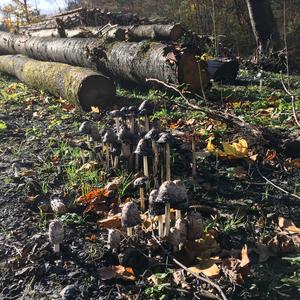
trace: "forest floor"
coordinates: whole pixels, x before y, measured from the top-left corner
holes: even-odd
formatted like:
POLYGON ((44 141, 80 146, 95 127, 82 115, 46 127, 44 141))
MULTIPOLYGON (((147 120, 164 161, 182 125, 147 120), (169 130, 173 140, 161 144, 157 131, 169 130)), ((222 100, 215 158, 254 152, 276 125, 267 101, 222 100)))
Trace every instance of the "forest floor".
MULTIPOLYGON (((158 243, 155 234, 149 230, 149 218, 144 214, 143 223, 129 239, 121 228, 124 237, 116 254, 107 248, 107 227, 120 228, 119 205, 130 199, 138 199, 140 194, 131 186, 136 174, 128 171, 126 160, 121 161, 119 169, 107 171, 93 161, 82 164, 82 152, 78 146, 86 138, 79 133, 81 122, 89 120, 101 129, 114 123, 103 110, 83 114, 65 101, 31 89, 12 78, 0 74, 0 284, 0 299, 123 299, 221 299, 220 293, 208 283, 204 283, 196 274, 203 276, 218 285, 229 299, 300 299, 300 293, 300 223, 300 150, 298 137, 300 130, 294 119, 291 98, 282 90, 280 74, 264 73, 262 85, 255 79, 256 73, 242 69, 234 86, 214 83, 205 100, 194 100, 190 94, 188 100, 201 107, 234 114, 250 124, 264 130, 267 143, 263 144, 246 130, 231 127, 220 121, 207 117, 203 112, 192 109, 177 95, 155 90, 142 91, 118 89, 119 98, 141 103, 145 99, 152 100, 156 108, 151 120, 160 120, 160 126, 182 139, 182 143, 172 145, 172 178, 181 178, 187 187, 191 205, 203 215, 204 231, 201 239, 187 243, 179 252, 173 253, 165 240, 158 243), (59 254, 54 254, 48 238, 48 224, 54 218, 60 218, 65 224, 65 238, 59 254), (190 143, 190 132, 197 134, 197 174, 192 178, 190 143), (67 212, 56 216, 50 209, 50 200, 60 198, 67 207, 67 212), (106 195, 105 185, 117 178, 119 182, 111 198, 106 195), (185 265, 189 270, 181 268, 173 258, 185 265)), ((290 88, 295 94, 300 95, 300 76, 290 76, 290 88)), ((300 101, 296 102, 296 111, 300 111, 300 101)))

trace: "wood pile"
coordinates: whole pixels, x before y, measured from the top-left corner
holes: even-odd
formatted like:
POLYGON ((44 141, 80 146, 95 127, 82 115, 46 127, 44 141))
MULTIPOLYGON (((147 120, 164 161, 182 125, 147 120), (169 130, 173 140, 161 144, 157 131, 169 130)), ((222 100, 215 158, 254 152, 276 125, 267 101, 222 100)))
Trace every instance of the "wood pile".
MULTIPOLYGON (((148 77, 165 83, 177 85, 186 84, 192 92, 208 88, 211 78, 217 79, 217 74, 230 77, 231 81, 236 75, 236 69, 230 71, 227 64, 220 64, 217 68, 227 71, 213 70, 213 75, 208 73, 208 67, 212 68, 212 63, 199 60, 205 45, 209 39, 194 34, 184 29, 183 25, 172 23, 168 20, 162 19, 151 20, 144 18, 139 18, 136 14, 111 12, 99 8, 91 9, 81 8, 48 18, 41 22, 21 27, 18 34, 0 32, 0 53, 8 55, 15 54, 21 54, 35 60, 59 63, 91 69, 95 72, 117 81, 130 82, 140 85, 146 85, 148 77)), ((81 107, 88 111, 91 102, 94 106, 107 106, 108 102, 99 100, 98 104, 91 100, 87 105, 78 101, 81 107)), ((113 98, 114 90, 110 85, 112 81, 110 79, 109 89, 113 98)), ((105 95, 105 86, 99 86, 105 95)), ((20 61, 21 57, 15 58, 11 56, 11 59, 20 61)), ((0 71, 6 71, 2 64, 0 71)), ((18 78, 23 77, 15 74, 18 78)))

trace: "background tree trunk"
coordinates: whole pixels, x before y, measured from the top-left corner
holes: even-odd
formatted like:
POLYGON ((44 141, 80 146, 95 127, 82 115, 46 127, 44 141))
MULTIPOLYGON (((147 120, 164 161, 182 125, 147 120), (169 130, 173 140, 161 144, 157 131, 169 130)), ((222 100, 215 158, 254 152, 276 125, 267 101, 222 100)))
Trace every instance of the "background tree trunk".
POLYGON ((247 5, 250 19, 253 31, 257 44, 257 52, 256 59, 259 60, 264 56, 268 56, 273 49, 279 47, 279 36, 276 23, 273 14, 271 6, 270 0, 246 0, 247 5))

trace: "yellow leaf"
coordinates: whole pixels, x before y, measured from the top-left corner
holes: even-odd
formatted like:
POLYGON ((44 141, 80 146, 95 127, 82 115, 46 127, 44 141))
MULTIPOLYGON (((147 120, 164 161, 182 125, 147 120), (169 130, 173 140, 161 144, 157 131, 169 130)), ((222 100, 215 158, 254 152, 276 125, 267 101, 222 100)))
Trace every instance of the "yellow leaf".
POLYGON ((100 111, 99 107, 96 107, 92 106, 91 109, 92 112, 95 113, 99 113, 100 111))

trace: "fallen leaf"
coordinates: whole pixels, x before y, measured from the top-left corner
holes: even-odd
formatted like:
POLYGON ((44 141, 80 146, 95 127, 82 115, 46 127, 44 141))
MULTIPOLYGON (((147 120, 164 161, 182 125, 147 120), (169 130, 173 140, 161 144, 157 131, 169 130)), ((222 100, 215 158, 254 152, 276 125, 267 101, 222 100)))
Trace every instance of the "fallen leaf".
POLYGON ((121 213, 117 213, 119 214, 114 215, 102 220, 100 220, 97 222, 100 227, 105 228, 121 228, 121 213))
POLYGON ((77 170, 76 171, 77 174, 81 172, 82 171, 94 171, 98 165, 99 164, 95 161, 89 161, 89 162, 84 164, 77 170))
POLYGON ((97 239, 96 235, 94 233, 93 235, 87 236, 86 235, 85 240, 92 241, 90 242, 95 242, 97 239))
POLYGON ((265 158, 270 161, 274 160, 276 158, 277 154, 275 150, 271 150, 269 149, 266 154, 265 158))
POLYGON ((278 224, 281 229, 285 231, 286 231, 291 234, 300 233, 300 228, 299 228, 290 220, 288 220, 283 217, 279 217, 278 220, 278 224))
POLYGON ((198 275, 202 273, 208 277, 212 278, 217 276, 220 274, 220 270, 216 263, 215 264, 214 260, 208 259, 204 260, 203 260, 195 266, 187 268, 190 270, 190 271, 198 275))
POLYGON ((91 112, 96 113, 100 113, 100 111, 99 107, 92 106, 91 108, 91 112))
POLYGON ((174 281, 177 285, 182 287, 183 288, 189 288, 189 286, 187 282, 186 281, 185 274, 184 276, 184 271, 182 270, 176 270, 178 271, 172 272, 173 279, 174 281))
POLYGON ((241 256, 240 267, 242 268, 246 266, 250 263, 250 260, 248 254, 248 248, 246 244, 245 244, 241 251, 241 256))
POLYGON ((116 278, 133 281, 136 279, 134 272, 132 268, 126 267, 119 265, 118 266, 114 266, 106 267, 101 268, 98 272, 98 274, 101 280, 110 280, 116 278))

